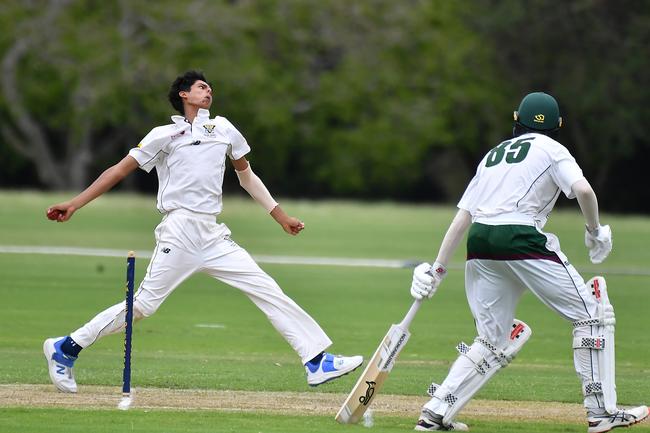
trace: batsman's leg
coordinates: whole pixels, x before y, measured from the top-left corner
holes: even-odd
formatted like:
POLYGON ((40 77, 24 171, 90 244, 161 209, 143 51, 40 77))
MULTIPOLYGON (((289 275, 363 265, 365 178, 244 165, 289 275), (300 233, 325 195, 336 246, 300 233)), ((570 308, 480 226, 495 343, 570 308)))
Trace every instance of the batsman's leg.
POLYGON ((416 430, 425 431, 432 425, 437 423, 444 427, 452 426, 454 430, 466 430, 466 425, 454 421, 456 415, 496 372, 502 368, 507 367, 528 340, 532 334, 528 325, 521 321, 514 319, 508 341, 503 350, 498 349, 484 337, 478 336, 470 347, 462 341, 457 347, 459 355, 442 385, 431 384, 427 392, 433 398, 425 404, 419 421, 416 430))
POLYGON ((585 397, 585 406, 587 410, 588 433, 597 433, 606 432, 614 428, 630 426, 643 420, 648 417, 648 407, 642 406, 626 409, 618 409, 616 404, 617 398, 615 380, 615 342, 614 337, 615 317, 614 310, 609 301, 605 279, 599 276, 593 278, 586 283, 586 287, 597 302, 597 308, 592 317, 574 321, 574 338, 573 345, 576 370, 583 383, 583 393, 585 397))
POLYGON ((586 283, 573 266, 569 265, 565 255, 557 250, 562 264, 542 260, 514 265, 527 269, 522 279, 535 295, 564 318, 572 322, 574 327, 573 337, 574 363, 577 374, 582 382, 582 388, 590 433, 606 432, 616 427, 631 425, 647 417, 648 411, 646 405, 624 410, 618 409, 616 405, 615 372, 614 354, 615 350, 614 335, 615 317, 613 308, 609 302, 605 280, 601 277, 595 277, 586 283))
POLYGON ((479 335, 471 346, 461 342, 458 347, 459 355, 441 385, 433 384, 428 391, 433 398, 424 405, 416 430, 427 431, 452 427, 459 431, 465 424, 455 422, 455 416, 498 370, 508 365, 531 335, 530 330, 526 324, 513 318, 516 306, 523 291, 517 280, 510 275, 507 263, 474 259, 467 262, 465 275, 467 298, 474 317, 479 335), (441 423, 435 426, 438 416, 441 423))

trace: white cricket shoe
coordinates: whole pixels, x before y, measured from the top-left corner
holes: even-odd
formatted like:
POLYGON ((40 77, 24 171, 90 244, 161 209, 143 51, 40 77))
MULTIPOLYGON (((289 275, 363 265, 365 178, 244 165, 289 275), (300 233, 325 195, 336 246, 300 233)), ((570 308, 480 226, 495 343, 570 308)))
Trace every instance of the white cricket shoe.
POLYGON ((307 374, 307 381, 310 386, 316 386, 350 373, 360 366, 363 362, 363 356, 355 356, 347 357, 338 355, 336 356, 329 353, 324 353, 320 361, 317 365, 308 362, 305 366, 307 374))
POLYGON ((441 422, 443 417, 427 409, 423 409, 419 419, 414 429, 416 431, 470 431, 466 424, 459 422, 453 422, 449 425, 445 425, 441 422))
POLYGON ((649 416, 648 406, 639 406, 628 409, 620 409, 614 414, 591 415, 587 417, 588 423, 588 433, 598 433, 607 432, 618 427, 627 427, 640 422, 649 416))
POLYGON ((73 369, 73 365, 76 358, 64 354, 61 349, 61 345, 64 341, 66 337, 59 337, 46 339, 43 346, 44 355, 47 361, 50 378, 52 382, 60 392, 71 393, 77 393, 77 385, 74 376, 73 369))

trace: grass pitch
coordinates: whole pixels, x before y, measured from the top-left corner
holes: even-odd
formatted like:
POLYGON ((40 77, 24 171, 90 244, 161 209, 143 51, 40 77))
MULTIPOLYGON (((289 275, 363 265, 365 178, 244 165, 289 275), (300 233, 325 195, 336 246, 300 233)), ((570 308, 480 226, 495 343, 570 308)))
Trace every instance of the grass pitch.
MULTIPOLYGON (((360 371, 315 389, 307 388, 300 360, 251 302, 236 290, 198 274, 179 287, 155 315, 134 327, 133 387, 280 392, 348 393, 360 371)), ((46 337, 68 334, 102 309, 123 299, 124 258, 0 254, 0 330, 0 384, 49 384, 41 347, 46 337)), ((283 202, 284 209, 306 221, 306 230, 296 238, 288 237, 252 200, 226 197, 222 219, 233 231, 233 239, 253 254, 418 260, 431 260, 455 211, 452 207, 410 206, 387 203, 308 202, 298 201, 283 202)), ((283 265, 261 265, 283 289, 319 322, 334 341, 332 352, 370 356, 392 322, 400 321, 410 303, 411 269, 283 265)), ((642 217, 603 216, 603 223, 612 224, 615 250, 603 266, 589 265, 583 242, 583 224, 576 206, 553 215, 546 229, 559 235, 565 252, 587 280, 594 274, 605 274, 617 317, 617 382, 620 405, 647 403, 650 339, 646 331, 648 309, 645 300, 650 279, 649 258, 650 221, 642 217)), ((49 408, 13 404, 10 398, 0 400, 0 432, 81 431, 91 431, 186 432, 218 431, 295 432, 363 431, 363 426, 338 426, 331 416, 304 413, 256 414, 206 410, 163 410, 134 408, 126 413, 110 410, 49 408)), ((0 245, 40 245, 115 248, 149 253, 154 246, 153 229, 160 219, 155 207, 155 197, 109 194, 78 212, 69 223, 59 224, 45 220, 45 207, 68 196, 3 192, 0 199, 11 206, 1 207, 0 245)), ((523 298, 516 315, 530 325, 534 334, 513 364, 498 374, 479 394, 476 399, 521 402, 581 402, 580 385, 572 366, 571 327, 527 293, 523 298)), ((461 246, 455 257, 450 274, 434 298, 424 305, 411 327, 412 336, 381 393, 421 397, 432 379, 442 380, 456 356, 455 346, 460 340, 471 341, 475 331, 464 296, 461 246)), ((80 389, 92 385, 114 386, 118 402, 122 368, 122 337, 111 335, 83 352, 75 368, 80 389)), ((585 431, 585 424, 464 418, 475 432, 585 431)), ((376 416, 372 432, 411 431, 418 412, 393 416, 376 416)), ((147 260, 138 260, 136 281, 143 277, 147 260)), ((641 424, 634 431, 650 431, 649 424, 641 424)), ((253 401, 243 403, 243 409, 256 406, 253 401)))

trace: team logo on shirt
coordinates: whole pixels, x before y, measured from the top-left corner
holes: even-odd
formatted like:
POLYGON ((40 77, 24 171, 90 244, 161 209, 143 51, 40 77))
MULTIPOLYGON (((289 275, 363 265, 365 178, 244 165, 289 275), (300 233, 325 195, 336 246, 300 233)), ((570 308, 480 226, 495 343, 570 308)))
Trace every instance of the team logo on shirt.
POLYGON ((212 137, 216 136, 215 135, 215 132, 214 132, 216 125, 212 124, 204 124, 203 127, 205 131, 205 135, 212 137))
POLYGON ((537 123, 544 123, 545 118, 544 114, 537 114, 536 116, 535 114, 533 121, 537 123))

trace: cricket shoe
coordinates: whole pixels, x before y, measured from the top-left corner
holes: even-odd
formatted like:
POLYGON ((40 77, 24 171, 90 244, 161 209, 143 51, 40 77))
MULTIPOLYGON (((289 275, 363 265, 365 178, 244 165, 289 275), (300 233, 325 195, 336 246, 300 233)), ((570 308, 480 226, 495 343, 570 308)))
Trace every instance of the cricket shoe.
POLYGON ((77 393, 77 385, 74 376, 73 369, 74 361, 78 358, 64 354, 60 348, 66 337, 58 337, 45 340, 43 347, 44 354, 48 364, 49 374, 52 382, 59 391, 67 393, 77 393))
POLYGON ((360 366, 363 362, 363 356, 355 356, 347 357, 328 353, 324 353, 319 363, 315 364, 308 362, 305 366, 307 374, 307 381, 310 386, 316 386, 350 373, 360 366))
POLYGON ((619 409, 616 413, 612 414, 605 413, 601 415, 589 415, 587 419, 588 421, 588 433, 598 433, 607 432, 618 427, 628 427, 641 421, 648 417, 649 412, 647 406, 640 406, 628 409, 619 409))
POLYGON ((448 425, 444 425, 442 421, 443 417, 427 409, 423 409, 414 430, 419 431, 470 431, 466 424, 459 422, 453 422, 448 425))

